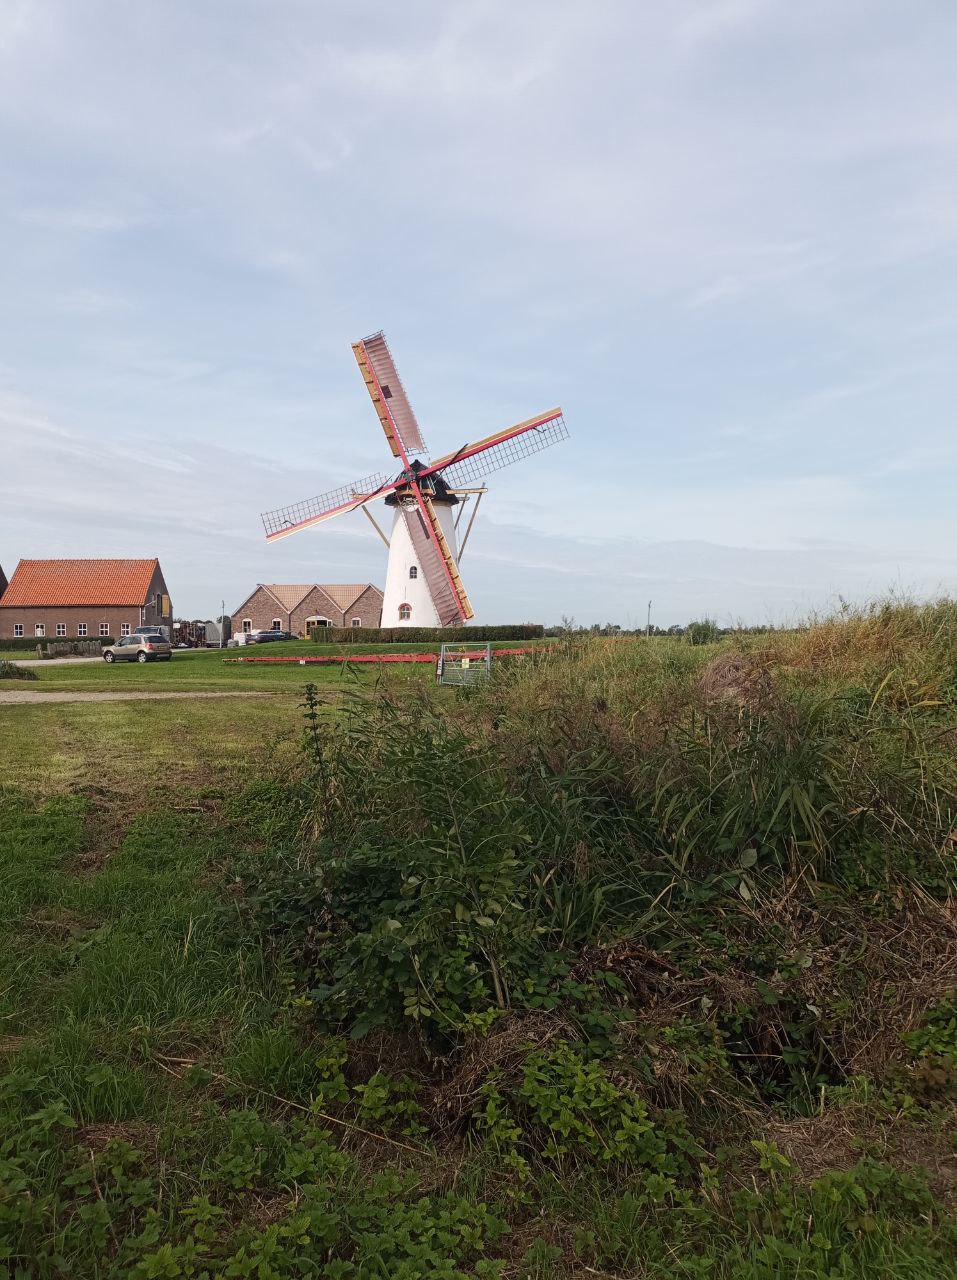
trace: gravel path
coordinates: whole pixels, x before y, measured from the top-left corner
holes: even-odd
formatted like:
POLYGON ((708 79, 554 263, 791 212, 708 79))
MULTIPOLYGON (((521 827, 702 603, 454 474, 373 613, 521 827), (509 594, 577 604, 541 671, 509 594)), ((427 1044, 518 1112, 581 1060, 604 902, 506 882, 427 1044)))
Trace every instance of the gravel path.
POLYGON ((268 697, 272 695, 267 691, 241 690, 208 692, 100 691, 77 691, 45 692, 19 690, 0 693, 0 704, 32 704, 145 700, 210 699, 237 697, 268 697))
POLYGON ((38 659, 34 658, 25 660, 18 657, 7 659, 19 666, 28 667, 40 667, 72 665, 103 662, 102 657, 94 656, 65 656, 60 658, 44 659, 38 659))

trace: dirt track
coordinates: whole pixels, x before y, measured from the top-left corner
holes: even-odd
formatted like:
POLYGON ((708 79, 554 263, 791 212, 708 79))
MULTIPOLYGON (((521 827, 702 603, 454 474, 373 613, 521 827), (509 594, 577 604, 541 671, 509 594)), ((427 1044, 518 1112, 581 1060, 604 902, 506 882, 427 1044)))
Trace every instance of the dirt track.
POLYGON ((112 691, 68 691, 46 692, 19 690, 0 693, 0 705, 87 702, 99 702, 143 700, 210 699, 237 697, 266 697, 271 696, 267 691, 241 690, 206 692, 166 692, 144 691, 140 692, 112 691))

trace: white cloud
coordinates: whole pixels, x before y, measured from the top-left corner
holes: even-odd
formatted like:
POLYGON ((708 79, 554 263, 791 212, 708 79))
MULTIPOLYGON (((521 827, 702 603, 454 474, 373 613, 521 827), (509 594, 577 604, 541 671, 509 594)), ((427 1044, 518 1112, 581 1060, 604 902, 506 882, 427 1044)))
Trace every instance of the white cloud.
POLYGON ((787 610, 789 601, 952 572, 952 432, 957 111, 951 63, 957 16, 943 0, 930 0, 920 19, 891 1, 678 0, 674 5, 486 0, 396 6, 374 0, 361 24, 347 4, 199 6, 176 0, 8 3, 0 9, 0 162, 6 271, 0 302, 0 427, 8 437, 0 519, 4 558, 82 539, 108 553, 128 512, 158 512, 144 532, 203 612, 204 574, 237 590, 264 576, 381 576, 376 540, 353 522, 266 549, 257 512, 376 470, 389 462, 347 346, 356 337, 385 326, 429 441, 437 453, 561 400, 573 433, 568 445, 495 477, 469 554, 481 616, 578 611, 618 616, 647 577, 677 619, 699 609, 787 610))

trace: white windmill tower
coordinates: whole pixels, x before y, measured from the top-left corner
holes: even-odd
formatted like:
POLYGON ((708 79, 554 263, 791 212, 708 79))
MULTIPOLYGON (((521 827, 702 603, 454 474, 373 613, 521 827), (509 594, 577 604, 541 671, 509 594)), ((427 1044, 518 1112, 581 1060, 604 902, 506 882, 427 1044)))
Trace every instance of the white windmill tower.
POLYGON ((354 344, 352 348, 392 453, 401 462, 402 470, 395 479, 379 474, 262 515, 268 541, 273 541, 351 510, 363 509, 389 548, 382 626, 455 626, 472 619, 473 612, 457 569, 484 489, 475 485, 485 476, 568 437, 561 409, 555 408, 430 462, 421 433, 382 332, 354 344), (394 511, 390 538, 385 535, 367 509, 367 503, 382 498, 394 511), (476 501, 460 547, 456 541, 465 501, 474 496, 476 501))

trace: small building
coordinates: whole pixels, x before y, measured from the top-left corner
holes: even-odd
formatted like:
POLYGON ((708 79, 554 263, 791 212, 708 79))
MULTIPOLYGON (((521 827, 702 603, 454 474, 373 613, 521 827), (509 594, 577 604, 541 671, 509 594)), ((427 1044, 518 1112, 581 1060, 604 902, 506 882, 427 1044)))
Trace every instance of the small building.
POLYGON ((155 559, 115 559, 21 560, 0 600, 0 638, 119 638, 144 625, 162 625, 172 628, 172 606, 159 561, 155 559))
POLYGON ((2 565, 0 565, 0 601, 8 585, 8 580, 4 572, 2 565))
POLYGON ((233 635, 260 630, 281 630, 304 636, 311 625, 347 627, 378 627, 381 619, 383 592, 372 583, 356 584, 258 584, 254 592, 231 613, 233 635))

